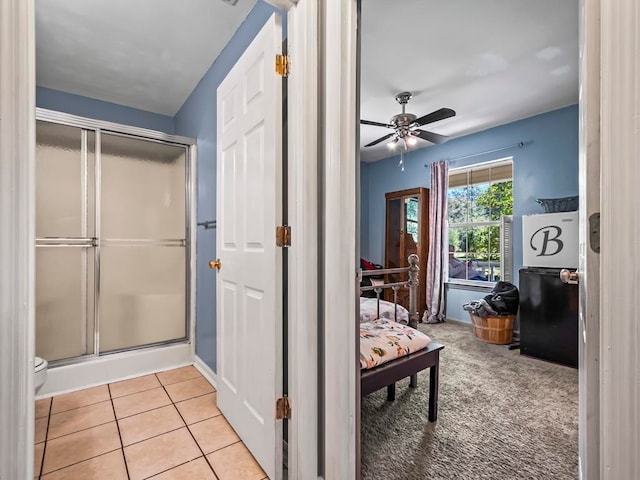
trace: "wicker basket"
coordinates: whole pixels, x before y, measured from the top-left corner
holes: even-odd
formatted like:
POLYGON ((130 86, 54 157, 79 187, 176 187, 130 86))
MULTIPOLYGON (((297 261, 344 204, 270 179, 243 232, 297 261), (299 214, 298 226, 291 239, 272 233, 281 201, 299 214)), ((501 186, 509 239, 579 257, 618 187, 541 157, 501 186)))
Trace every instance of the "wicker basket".
POLYGON ((484 342, 495 344, 508 344, 512 342, 513 328, 515 315, 491 316, 485 318, 477 316, 469 311, 473 326, 473 333, 475 337, 484 342))
POLYGON ((536 202, 540 204, 543 208, 546 213, 554 213, 576 211, 579 207, 579 196, 572 196, 568 197, 547 199, 537 199, 536 202))

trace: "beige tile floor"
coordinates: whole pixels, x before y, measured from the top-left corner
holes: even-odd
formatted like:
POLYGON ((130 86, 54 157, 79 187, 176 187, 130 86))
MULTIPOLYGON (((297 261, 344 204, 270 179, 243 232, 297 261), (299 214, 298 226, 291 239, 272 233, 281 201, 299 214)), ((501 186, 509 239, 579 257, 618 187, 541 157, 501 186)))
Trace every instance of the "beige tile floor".
POLYGON ((36 478, 43 480, 103 480, 140 480, 150 478, 157 480, 261 480, 267 477, 217 407, 215 390, 193 366, 182 368, 145 376, 36 401, 34 473, 36 478))

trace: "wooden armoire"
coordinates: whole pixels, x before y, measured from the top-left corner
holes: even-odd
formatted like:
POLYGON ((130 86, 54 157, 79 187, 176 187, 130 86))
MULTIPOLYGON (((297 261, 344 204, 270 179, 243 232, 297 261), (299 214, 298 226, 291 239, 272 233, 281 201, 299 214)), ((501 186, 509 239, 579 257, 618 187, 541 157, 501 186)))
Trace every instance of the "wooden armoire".
MULTIPOLYGON (((395 268, 408 266, 407 257, 413 253, 419 255, 419 283, 417 303, 419 316, 426 309, 426 268, 429 249, 429 189, 421 187, 386 193, 385 264, 385 268, 395 268)), ((405 307, 409 308, 409 296, 408 289, 403 289, 398 292, 399 303, 405 307)), ((401 276, 397 275, 385 281, 399 281, 408 280, 407 274, 401 276)), ((393 292, 386 290, 385 297, 388 301, 393 301, 393 292)))

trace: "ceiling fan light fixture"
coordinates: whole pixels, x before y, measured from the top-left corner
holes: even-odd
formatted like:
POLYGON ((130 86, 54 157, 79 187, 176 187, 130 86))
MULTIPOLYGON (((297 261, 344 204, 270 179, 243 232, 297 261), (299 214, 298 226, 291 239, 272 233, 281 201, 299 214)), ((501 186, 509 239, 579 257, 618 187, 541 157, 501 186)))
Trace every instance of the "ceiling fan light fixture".
POLYGON ((413 95, 409 92, 402 92, 396 96, 396 99, 402 107, 402 113, 395 115, 386 123, 360 119, 361 125, 368 125, 389 128, 395 131, 383 136, 365 145, 364 147, 372 147, 380 144, 391 138, 387 145, 388 149, 394 151, 399 140, 403 140, 400 146, 405 150, 416 145, 418 137, 428 142, 437 144, 445 142, 448 138, 446 136, 423 130, 420 127, 452 117, 456 115, 455 111, 449 108, 444 107, 418 118, 416 115, 406 112, 406 105, 413 95))

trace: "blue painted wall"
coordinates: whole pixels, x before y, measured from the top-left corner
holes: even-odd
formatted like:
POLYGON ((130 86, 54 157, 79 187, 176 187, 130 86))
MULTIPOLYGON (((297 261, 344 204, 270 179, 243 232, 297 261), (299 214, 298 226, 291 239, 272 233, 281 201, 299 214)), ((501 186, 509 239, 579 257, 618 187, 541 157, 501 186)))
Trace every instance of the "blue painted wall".
MULTIPOLYGON (((360 224, 361 246, 366 242, 362 240, 362 236, 367 235, 369 230, 369 171, 370 163, 360 162, 360 181, 361 179, 360 188, 360 224)), ((367 258, 364 251, 360 251, 360 257, 367 258)))
MULTIPOLYGON (((197 176, 197 214, 198 222, 216 219, 216 92, 218 86, 271 15, 278 10, 262 1, 259 1, 204 76, 175 117, 175 130, 176 134, 197 138, 198 155, 197 176)), ((206 230, 198 228, 197 240, 196 329, 196 354, 210 367, 216 372, 216 273, 208 267, 209 260, 216 258, 216 229, 206 230)))
MULTIPOLYGON (((361 233, 361 256, 381 264, 384 257, 385 192, 430 185, 429 170, 423 166, 439 160, 452 159, 515 144, 522 141, 526 143, 525 147, 450 162, 450 169, 507 157, 513 156, 514 174, 514 284, 518 282, 517 272, 522 266, 522 215, 544 212, 536 202, 535 198, 550 198, 578 195, 578 106, 574 105, 452 140, 442 145, 436 145, 412 152, 404 156, 406 166, 403 173, 398 167, 399 156, 377 162, 370 163, 360 181, 369 185, 362 188, 362 192, 368 192, 368 222, 361 221, 361 226, 368 228, 361 233)), ((470 291, 456 287, 447 290, 447 317, 468 321, 468 316, 461 308, 462 304, 479 297, 478 291, 470 291)), ((363 205, 367 199, 363 196, 363 205)))
POLYGON ((36 90, 36 105, 39 107, 62 112, 94 119, 118 123, 126 125, 140 127, 173 134, 175 130, 175 122, 173 117, 162 115, 99 100, 38 86, 36 90))

